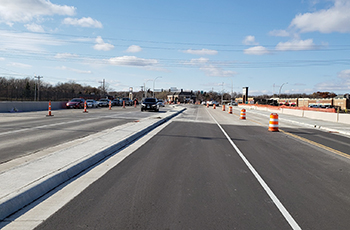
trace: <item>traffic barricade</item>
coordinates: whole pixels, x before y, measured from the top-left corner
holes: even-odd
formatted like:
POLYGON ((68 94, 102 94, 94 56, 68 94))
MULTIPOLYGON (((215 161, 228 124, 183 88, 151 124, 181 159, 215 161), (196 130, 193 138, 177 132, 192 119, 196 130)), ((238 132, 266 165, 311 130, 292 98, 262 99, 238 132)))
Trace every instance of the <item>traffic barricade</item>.
POLYGON ((245 120, 246 118, 246 110, 244 109, 242 109, 240 113, 240 119, 245 120))
POLYGON ((279 131, 278 116, 278 114, 276 113, 271 113, 270 118, 268 131, 277 132, 279 131))

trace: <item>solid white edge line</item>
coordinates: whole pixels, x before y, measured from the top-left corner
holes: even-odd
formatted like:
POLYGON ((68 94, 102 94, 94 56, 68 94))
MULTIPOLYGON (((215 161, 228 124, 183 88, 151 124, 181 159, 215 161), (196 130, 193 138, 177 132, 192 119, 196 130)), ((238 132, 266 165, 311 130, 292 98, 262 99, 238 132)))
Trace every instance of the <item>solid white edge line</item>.
POLYGON ((246 158, 236 145, 234 143, 229 136, 221 126, 211 114, 209 111, 207 111, 211 117, 215 122, 221 130, 226 137, 227 139, 233 147, 244 162, 256 178, 260 184, 267 193, 281 213, 285 218, 291 227, 295 230, 301 230, 300 226, 297 223, 287 210, 279 200, 259 174, 246 158))

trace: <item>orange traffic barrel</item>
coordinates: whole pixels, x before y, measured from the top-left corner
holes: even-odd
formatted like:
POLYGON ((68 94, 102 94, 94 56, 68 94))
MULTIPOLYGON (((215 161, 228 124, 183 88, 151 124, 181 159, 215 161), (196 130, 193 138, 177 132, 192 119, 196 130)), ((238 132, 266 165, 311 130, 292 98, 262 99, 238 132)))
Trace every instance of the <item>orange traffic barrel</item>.
POLYGON ((206 107, 209 108, 209 103, 208 104, 207 102, 206 107))
POLYGON ((213 108, 214 109, 216 109, 216 105, 214 103, 213 108))
POLYGON ((229 108, 228 113, 231 114, 232 114, 232 106, 229 106, 229 108))
POLYGON ((270 118, 268 131, 277 132, 279 131, 278 124, 278 114, 276 113, 271 113, 270 118))
POLYGON ((242 120, 246 119, 246 110, 244 109, 242 109, 240 115, 240 119, 244 119, 242 120))
POLYGON ((225 111, 225 105, 222 105, 222 111, 225 111))

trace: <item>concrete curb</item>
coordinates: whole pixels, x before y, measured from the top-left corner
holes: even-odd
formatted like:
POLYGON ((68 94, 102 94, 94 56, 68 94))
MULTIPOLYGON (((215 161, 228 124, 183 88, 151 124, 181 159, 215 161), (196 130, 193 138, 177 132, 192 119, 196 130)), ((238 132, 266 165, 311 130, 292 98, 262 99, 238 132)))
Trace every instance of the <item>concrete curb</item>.
POLYGON ((108 147, 99 152, 92 155, 88 155, 83 157, 78 160, 62 166, 61 168, 45 175, 41 175, 41 177, 33 181, 29 181, 26 185, 18 188, 13 188, 11 194, 7 194, 4 196, 0 197, 0 220, 2 220, 24 207, 48 192, 61 184, 65 182, 112 154, 138 139, 158 126, 166 122, 186 110, 186 108, 181 109, 181 110, 174 112, 163 118, 159 117, 160 120, 153 122, 152 120, 150 125, 143 127, 138 131, 120 140, 119 142, 108 147))

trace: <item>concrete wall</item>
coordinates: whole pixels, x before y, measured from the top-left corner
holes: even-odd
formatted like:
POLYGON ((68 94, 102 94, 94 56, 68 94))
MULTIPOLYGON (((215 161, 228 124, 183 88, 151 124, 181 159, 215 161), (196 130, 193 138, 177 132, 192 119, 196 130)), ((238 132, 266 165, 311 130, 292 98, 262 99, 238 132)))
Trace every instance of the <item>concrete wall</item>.
MULTIPOLYGON (((47 101, 1 101, 0 104, 0 113, 13 112, 21 112, 40 111, 44 111, 44 110, 48 111, 48 106, 49 102, 47 101)), ((51 110, 53 110, 64 109, 65 107, 66 102, 58 101, 54 101, 56 102, 51 102, 51 110)))
POLYGON ((279 113, 291 115, 313 119, 335 122, 347 124, 350 124, 350 114, 344 114, 340 113, 340 114, 336 113, 332 113, 316 111, 302 110, 294 109, 282 108, 275 110, 277 109, 271 109, 267 107, 257 106, 251 105, 253 106, 244 105, 240 105, 238 106, 247 109, 252 109, 265 111, 269 111, 273 113, 279 112, 277 113, 279 113))

